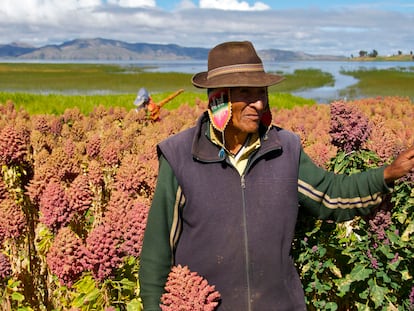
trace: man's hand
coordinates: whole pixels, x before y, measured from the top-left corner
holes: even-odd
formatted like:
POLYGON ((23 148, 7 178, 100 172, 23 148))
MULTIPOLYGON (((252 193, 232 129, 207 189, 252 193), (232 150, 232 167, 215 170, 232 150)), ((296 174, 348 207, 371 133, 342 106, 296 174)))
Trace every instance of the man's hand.
POLYGON ((388 166, 384 169, 384 179, 387 184, 390 184, 397 179, 411 172, 414 172, 414 145, 406 150, 400 153, 396 159, 388 166))

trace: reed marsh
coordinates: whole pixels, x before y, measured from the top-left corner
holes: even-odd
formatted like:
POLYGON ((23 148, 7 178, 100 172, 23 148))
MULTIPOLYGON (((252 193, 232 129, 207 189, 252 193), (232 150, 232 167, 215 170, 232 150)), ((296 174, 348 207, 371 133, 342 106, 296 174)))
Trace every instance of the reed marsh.
POLYGON ((343 71, 342 73, 353 77, 359 80, 358 83, 341 91, 341 95, 353 98, 362 96, 366 97, 381 96, 397 96, 410 97, 413 101, 414 97, 414 66, 404 68, 397 68, 376 70, 376 69, 369 70, 347 71, 343 71))
POLYGON ((99 94, 122 93, 135 93, 138 87, 145 87, 154 92, 167 91, 172 91, 186 86, 191 76, 190 74, 178 73, 168 73, 146 72, 144 67, 112 65, 110 64, 71 64, 19 63, 0 63, 0 91, 23 92, 46 94, 53 93, 74 95, 79 94, 99 94))

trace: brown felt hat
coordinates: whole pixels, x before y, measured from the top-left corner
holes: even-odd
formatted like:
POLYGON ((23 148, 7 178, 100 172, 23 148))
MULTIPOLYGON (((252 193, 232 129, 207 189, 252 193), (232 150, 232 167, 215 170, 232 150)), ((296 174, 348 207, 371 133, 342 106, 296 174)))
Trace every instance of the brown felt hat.
POLYGON ((218 45, 211 49, 208 56, 208 71, 195 74, 192 78, 193 85, 200 88, 240 87, 262 87, 274 85, 282 81, 284 77, 279 75, 266 73, 264 70, 263 64, 251 42, 246 41, 240 42, 226 42, 218 45))

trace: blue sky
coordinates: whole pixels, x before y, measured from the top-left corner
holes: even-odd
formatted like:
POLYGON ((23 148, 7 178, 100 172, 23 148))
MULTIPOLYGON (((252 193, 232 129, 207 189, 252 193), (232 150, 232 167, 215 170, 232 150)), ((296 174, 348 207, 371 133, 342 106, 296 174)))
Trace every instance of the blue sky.
POLYGON ((251 40, 258 49, 272 48, 304 52, 310 54, 357 55, 360 50, 371 51, 375 49, 381 55, 397 54, 399 50, 407 54, 414 50, 414 0, 381 1, 367 0, 328 1, 280 0, 269 1, 265 0, 256 1, 236 0, 63 0, 3 0, 0 9, 0 44, 20 42, 35 46, 42 46, 48 44, 60 44, 66 41, 78 38, 94 38, 98 37, 125 41, 131 43, 142 42, 168 44, 173 43, 184 46, 209 48, 223 41, 236 40, 251 40))
MULTIPOLYGON (((318 7, 323 9, 332 8, 357 7, 373 7, 382 8, 388 10, 402 11, 407 10, 414 10, 414 1, 389 1, 367 0, 351 0, 345 1, 323 0, 316 1, 298 0, 283 1, 279 0, 268 1, 264 0, 265 1, 236 1, 240 3, 244 2, 253 7, 254 3, 261 2, 267 5, 272 9, 281 9, 304 8, 318 7)), ((181 1, 158 0, 156 3, 159 7, 168 10, 172 10, 178 6, 181 1)), ((197 1, 192 1, 193 3, 197 4, 197 1)))

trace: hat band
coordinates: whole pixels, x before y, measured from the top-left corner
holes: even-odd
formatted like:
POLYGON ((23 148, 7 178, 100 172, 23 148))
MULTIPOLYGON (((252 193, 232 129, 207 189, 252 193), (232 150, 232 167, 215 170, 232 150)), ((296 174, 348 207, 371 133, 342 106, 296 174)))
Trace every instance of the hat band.
POLYGON ((262 64, 258 63, 256 64, 239 64, 220 67, 210 70, 207 75, 207 79, 209 79, 220 75, 232 73, 247 72, 264 72, 264 69, 262 64))

